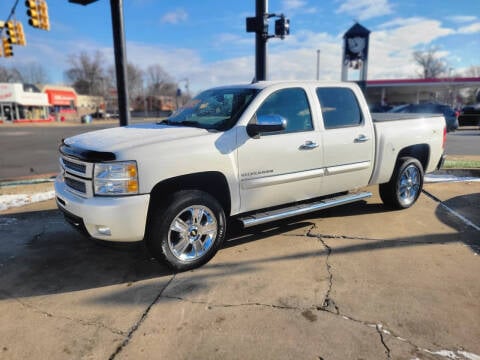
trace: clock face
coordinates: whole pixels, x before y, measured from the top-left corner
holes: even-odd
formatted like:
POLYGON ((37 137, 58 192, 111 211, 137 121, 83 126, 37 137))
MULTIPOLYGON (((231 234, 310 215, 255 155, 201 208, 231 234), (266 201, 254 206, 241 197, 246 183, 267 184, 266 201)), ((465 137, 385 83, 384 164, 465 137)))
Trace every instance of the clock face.
POLYGON ((355 54, 361 53, 365 47, 366 40, 364 39, 366 38, 358 37, 354 37, 352 38, 348 38, 347 41, 349 51, 355 54))

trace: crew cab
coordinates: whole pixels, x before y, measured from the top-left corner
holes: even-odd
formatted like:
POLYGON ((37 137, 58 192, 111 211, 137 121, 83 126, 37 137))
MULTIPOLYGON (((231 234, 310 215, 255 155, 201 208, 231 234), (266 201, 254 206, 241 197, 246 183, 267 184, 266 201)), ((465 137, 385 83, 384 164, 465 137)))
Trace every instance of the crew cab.
POLYGON ((235 218, 247 227, 365 199, 372 194, 360 189, 378 183, 382 201, 391 209, 404 209, 413 205, 422 191, 424 174, 440 167, 444 157, 446 130, 445 118, 438 115, 371 114, 361 91, 356 84, 348 83, 298 82, 261 82, 245 85, 217 87, 202 92, 170 117, 157 123, 140 124, 91 132, 65 139, 59 147, 61 171, 55 182, 56 199, 67 220, 93 238, 111 241, 145 241, 153 255, 177 270, 193 269, 209 261, 223 244, 228 221, 235 218))

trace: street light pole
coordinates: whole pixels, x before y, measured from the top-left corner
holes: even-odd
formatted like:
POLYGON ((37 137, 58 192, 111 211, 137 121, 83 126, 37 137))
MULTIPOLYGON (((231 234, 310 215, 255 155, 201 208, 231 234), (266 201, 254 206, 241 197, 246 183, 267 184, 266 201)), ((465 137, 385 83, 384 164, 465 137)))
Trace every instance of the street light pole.
POLYGON ((266 80, 267 68, 267 60, 266 48, 268 37, 268 24, 267 27, 267 33, 265 33, 264 26, 268 10, 268 0, 256 0, 256 17, 259 24, 262 24, 262 31, 256 31, 256 54, 255 58, 256 64, 255 70, 256 68, 255 81, 261 81, 266 80))
MULTIPOLYGON (((119 116, 120 126, 125 126, 129 124, 130 117, 127 84, 127 65, 126 52, 123 11, 123 0, 110 0, 112 24, 113 32, 115 65, 116 73, 117 93, 119 112, 119 116)), ((86 6, 99 0, 69 0, 70 3, 74 3, 86 6)))
POLYGON ((129 102, 127 84, 127 64, 124 27, 123 8, 123 0, 110 0, 113 33, 115 61, 116 77, 119 112, 119 116, 120 126, 127 126, 130 121, 129 102))

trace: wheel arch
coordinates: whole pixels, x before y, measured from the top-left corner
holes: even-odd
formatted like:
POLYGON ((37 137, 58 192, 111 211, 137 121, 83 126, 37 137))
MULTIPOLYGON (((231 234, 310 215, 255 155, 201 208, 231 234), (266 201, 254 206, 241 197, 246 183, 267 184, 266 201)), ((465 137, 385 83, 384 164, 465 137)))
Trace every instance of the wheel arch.
POLYGON ((226 215, 230 215, 231 205, 231 201, 230 192, 227 180, 223 173, 213 171, 211 172, 205 172, 182 175, 164 180, 156 184, 153 188, 150 194, 150 201, 148 213, 150 215, 152 210, 161 203, 167 199, 169 195, 181 190, 197 190, 204 191, 216 199, 222 206, 226 215))
POLYGON ((426 170, 429 162, 430 156, 430 148, 428 144, 416 144, 402 149, 399 153, 396 160, 397 167, 399 160, 405 157, 410 157, 414 158, 418 160, 422 166, 424 171, 426 170))

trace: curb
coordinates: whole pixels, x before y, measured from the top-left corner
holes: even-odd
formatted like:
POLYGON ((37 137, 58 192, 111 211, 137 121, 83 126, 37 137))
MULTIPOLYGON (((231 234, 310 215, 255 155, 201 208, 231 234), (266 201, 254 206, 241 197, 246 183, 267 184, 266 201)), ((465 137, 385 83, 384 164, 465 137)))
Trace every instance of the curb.
POLYGON ((58 174, 59 173, 49 173, 45 174, 42 174, 29 176, 25 176, 14 178, 0 179, 0 188, 2 187, 22 185, 29 185, 49 182, 53 182, 58 174))
POLYGON ((476 168, 472 168, 474 169, 441 169, 434 172, 431 174, 442 175, 454 175, 460 177, 475 177, 480 178, 480 169, 476 168))

